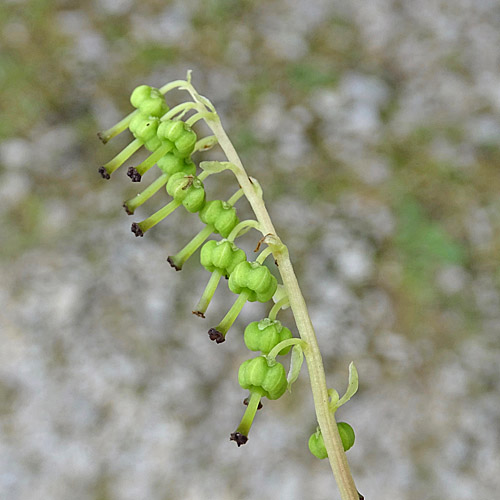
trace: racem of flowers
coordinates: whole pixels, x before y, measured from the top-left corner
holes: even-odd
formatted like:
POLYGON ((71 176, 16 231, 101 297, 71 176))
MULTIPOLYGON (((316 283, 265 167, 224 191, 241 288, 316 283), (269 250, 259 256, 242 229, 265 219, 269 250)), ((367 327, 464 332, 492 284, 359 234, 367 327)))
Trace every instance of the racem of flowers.
POLYGON ((174 81, 159 89, 146 85, 139 86, 132 92, 130 101, 135 110, 114 126, 98 135, 104 143, 128 129, 134 138, 122 151, 98 170, 106 180, 142 147, 152 153, 140 164, 128 168, 127 174, 134 183, 140 182, 145 173, 156 166, 158 177, 138 194, 123 204, 127 214, 132 215, 136 209, 161 190, 171 198, 165 206, 142 221, 132 223, 131 230, 139 238, 182 206, 190 213, 197 214, 205 227, 175 255, 169 256, 168 262, 179 272, 186 261, 201 247, 200 260, 203 267, 211 274, 205 289, 193 312, 203 319, 222 277, 227 278, 228 287, 237 297, 220 323, 208 330, 209 339, 218 344, 225 342, 228 333, 246 302, 275 302, 266 318, 250 323, 244 331, 244 342, 247 348, 261 354, 243 362, 239 369, 238 380, 241 387, 250 392, 244 402, 247 408, 236 430, 229 436, 239 447, 248 441, 249 432, 262 399, 276 400, 284 395, 298 377, 304 357, 308 363, 318 425, 309 440, 309 449, 317 458, 329 460, 343 500, 357 500, 362 497, 355 488, 344 453, 354 444, 354 432, 351 426, 343 421, 335 425, 334 412, 353 396, 358 386, 357 372, 352 362, 349 368, 349 386, 342 399, 334 389, 327 389, 323 367, 313 328, 285 246, 278 237, 264 204, 262 190, 257 180, 248 176, 224 130, 213 104, 194 89, 189 72, 187 79, 174 81), (240 188, 227 200, 207 200, 204 179, 225 170, 233 171, 240 188), (249 261, 244 251, 234 242, 252 228, 262 234, 255 251, 266 245, 254 261, 249 261), (193 153, 206 151, 219 143, 229 162, 206 161, 196 165, 192 158, 193 153), (281 309, 292 308, 300 337, 293 337, 290 329, 282 325, 277 316, 281 309), (164 95, 174 89, 186 90, 192 99, 169 109, 164 95), (255 219, 240 221, 234 204, 245 195, 255 213, 255 219), (199 139, 192 127, 203 119, 214 134, 199 139), (265 262, 272 254, 283 282, 281 286, 265 262), (276 358, 290 353, 291 357, 289 372, 276 358), (220 239, 207 241, 214 234, 220 239))

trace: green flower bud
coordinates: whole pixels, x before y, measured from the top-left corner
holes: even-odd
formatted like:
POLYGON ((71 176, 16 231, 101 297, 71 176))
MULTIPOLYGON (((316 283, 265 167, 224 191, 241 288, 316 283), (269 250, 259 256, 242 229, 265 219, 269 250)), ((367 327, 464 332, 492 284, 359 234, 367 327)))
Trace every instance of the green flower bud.
POLYGON ((152 116, 156 117, 160 117, 168 111, 168 107, 165 101, 164 97, 158 89, 146 85, 142 85, 133 90, 130 100, 132 105, 138 109, 141 114, 148 117, 152 116))
POLYGON ((203 208, 205 201, 205 192, 203 184, 196 176, 186 175, 180 171, 179 173, 173 174, 169 179, 166 188, 169 195, 173 197, 175 201, 182 203, 187 210, 192 213, 196 212, 203 208))
MULTIPOLYGON (((246 328, 244 334, 244 341, 248 349, 254 351, 260 351, 264 354, 268 354, 274 347, 284 340, 292 338, 292 332, 287 328, 282 326, 280 321, 267 318, 263 319, 263 320, 250 323, 246 328)), ((280 351, 279 355, 284 355, 288 353, 292 346, 288 346, 280 351)))
POLYGON ((202 265, 210 272, 219 271, 222 275, 230 276, 235 267, 241 262, 246 261, 246 256, 244 251, 240 249, 233 243, 227 240, 215 241, 216 240, 211 240, 206 243, 203 246, 200 253, 200 260, 202 265))
POLYGON ((174 142, 182 136, 188 126, 183 121, 179 120, 166 120, 161 122, 157 132, 160 139, 166 139, 170 141, 174 142))
POLYGON ((130 101, 133 107, 138 108, 143 101, 148 99, 151 93, 152 88, 148 85, 140 85, 134 89, 130 97, 130 101))
POLYGON ((157 133, 159 140, 168 140, 174 142, 177 155, 184 158, 190 156, 194 149, 196 143, 197 137, 191 127, 181 120, 165 120, 159 125, 157 133))
POLYGON ((172 153, 168 153, 160 159, 157 163, 157 165, 163 173, 170 175, 180 172, 184 173, 186 175, 195 175, 196 171, 196 166, 191 160, 187 160, 179 157, 172 153))
POLYGON ((239 367, 238 380, 240 385, 243 389, 247 389, 253 392, 257 392, 271 400, 277 399, 283 395, 287 388, 287 380, 285 370, 281 363, 277 363, 270 367, 265 358, 260 356, 246 361, 239 367))
POLYGON ((191 130, 186 130, 183 135, 177 139, 174 143, 179 155, 183 157, 188 157, 193 153, 195 145, 197 141, 197 137, 195 132, 191 130))
POLYGON ((239 223, 239 219, 236 214, 236 209, 224 201, 218 200, 213 200, 206 203, 203 209, 200 213, 200 218, 204 223, 213 227, 217 233, 221 234, 222 237, 227 238, 234 227, 239 223))
POLYGON ((355 441, 355 434, 353 429, 348 423, 344 422, 339 422, 337 425, 338 429, 342 442, 344 450, 345 451, 349 450, 353 445, 355 441))
POLYGON ((244 291, 248 294, 248 301, 252 302, 257 301, 262 302, 266 302, 272 298, 277 288, 277 280, 271 273, 267 267, 256 262, 250 262, 246 261, 237 265, 230 276, 228 286, 233 293, 240 294, 244 291))
MULTIPOLYGON (((313 434, 312 434, 309 440, 309 448, 312 454, 321 459, 327 458, 328 454, 325 446, 323 437, 319 429, 313 434)), ((344 451, 348 450, 353 446, 355 439, 354 429, 346 422, 338 422, 337 426, 342 442, 344 451)))
POLYGON ((160 122, 158 118, 146 116, 141 114, 136 114, 132 119, 129 125, 129 129, 136 138, 144 142, 146 142, 152 139, 156 139, 157 134, 157 130, 160 122))

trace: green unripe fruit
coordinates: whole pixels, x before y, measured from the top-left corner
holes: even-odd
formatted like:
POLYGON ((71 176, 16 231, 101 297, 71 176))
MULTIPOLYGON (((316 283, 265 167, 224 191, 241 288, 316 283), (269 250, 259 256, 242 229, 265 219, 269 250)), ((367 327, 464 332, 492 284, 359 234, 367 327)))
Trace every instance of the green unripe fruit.
POLYGON ((322 434, 320 432, 316 432, 310 436, 308 444, 310 452, 315 456, 320 459, 324 459, 328 457, 327 451, 324 442, 322 434))
MULTIPOLYGON (((248 349, 254 351, 260 351, 264 354, 268 354, 274 347, 284 340, 292 338, 292 332, 287 328, 282 326, 280 321, 267 318, 263 319, 263 320, 250 323, 246 328, 244 334, 244 341, 248 349)), ((288 353, 292 346, 287 346, 279 352, 279 355, 284 355, 288 353)))
MULTIPOLYGON (((325 446, 323 437, 319 429, 316 433, 312 434, 309 440, 309 448, 312 454, 321 459, 327 458, 328 454, 325 446)), ((348 450, 353 446, 355 439, 354 429, 346 422, 337 422, 337 428, 341 438, 344 451, 348 450)))
POLYGON ((179 120, 166 120, 162 121, 158 129, 158 136, 162 139, 166 139, 170 141, 174 142, 182 136, 186 129, 187 125, 183 121, 179 120))
POLYGON ((248 301, 252 302, 256 301, 263 302, 270 300, 276 291, 277 287, 277 280, 271 273, 267 267, 255 262, 249 262, 245 261, 237 265, 230 277, 228 285, 230 289, 233 293, 240 294, 244 292, 248 294, 248 301))
POLYGON ((196 143, 197 137, 195 133, 191 128, 191 127, 181 120, 164 120, 158 128, 157 134, 160 140, 167 140, 173 142, 175 146, 175 153, 182 158, 190 156, 194 149, 196 143))
POLYGON ((157 130, 160 122, 158 118, 153 117, 145 116, 141 114, 136 114, 132 119, 129 125, 129 129, 136 138, 144 142, 157 138, 157 130))
POLYGON ((164 97, 158 89, 146 85, 142 85, 133 90, 130 100, 132 105, 137 108, 142 115, 150 117, 148 116, 160 117, 168 111, 168 107, 165 101, 164 97))
POLYGON ((163 173, 170 175, 181 172, 187 175, 195 175, 196 171, 196 167, 194 163, 190 160, 186 160, 177 156, 172 153, 168 153, 160 159, 157 163, 158 166, 163 173))
POLYGON ((169 195, 173 197, 175 201, 182 203, 187 210, 192 213, 196 212, 203 208, 205 201, 205 192, 203 184, 196 176, 186 175, 180 171, 170 177, 167 183, 166 189, 169 195))
POLYGON ((211 240, 206 243, 203 246, 200 253, 200 260, 202 265, 210 272, 218 271, 227 276, 230 276, 236 266, 247 259, 244 251, 240 249, 233 243, 227 240, 222 240, 218 242, 214 240, 211 240))
POLYGON ((143 101, 149 98, 152 88, 148 85, 140 85, 134 89, 130 97, 130 101, 133 107, 138 108, 143 101))
POLYGON ((221 234, 222 237, 227 238, 234 227, 239 223, 239 219, 236 214, 236 209, 224 201, 218 200, 214 200, 207 202, 200 214, 200 218, 204 223, 213 227, 217 233, 221 234))
POLYGON ((197 137, 194 131, 190 130, 191 131, 187 131, 178 139, 174 143, 179 155, 183 157, 188 157, 193 153, 194 149, 197 139, 197 137))
POLYGON ((348 423, 344 422, 339 422, 337 425, 338 429, 342 442, 344 450, 345 451, 349 450, 353 445, 355 441, 355 434, 353 429, 348 423))
POLYGON ((264 396, 271 400, 277 399, 283 395, 287 388, 287 380, 285 370, 281 363, 277 363, 270 367, 265 358, 260 356, 246 361, 239 367, 238 380, 240 385, 243 389, 247 389, 253 392, 258 392, 264 396))

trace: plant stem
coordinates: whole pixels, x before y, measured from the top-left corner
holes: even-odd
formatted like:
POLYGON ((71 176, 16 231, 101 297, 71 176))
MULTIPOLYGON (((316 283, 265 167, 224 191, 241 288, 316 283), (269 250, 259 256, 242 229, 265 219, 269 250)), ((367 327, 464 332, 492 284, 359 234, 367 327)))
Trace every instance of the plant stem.
POLYGON ((262 396, 259 392, 255 391, 250 393, 248 405, 239 425, 236 432, 248 437, 248 435, 254 419, 262 396))
POLYGON ((212 299, 218 285, 222 276, 222 272, 218 270, 212 272, 209 280, 203 293, 201 298, 196 307, 193 313, 204 318, 204 314, 206 311, 212 299))
POLYGON ((289 306, 289 301, 288 296, 284 297, 274 304, 268 315, 269 319, 275 321, 278 313, 283 307, 288 306, 289 306))
POLYGON ((144 203, 163 187, 167 183, 169 175, 167 174, 162 174, 145 189, 132 198, 124 202, 124 207, 129 215, 132 215, 136 209, 144 203))
POLYGON ((168 260, 171 264, 174 267, 178 270, 182 269, 183 265, 192 255, 205 241, 209 236, 213 233, 214 229, 211 225, 207 225, 180 250, 177 254, 173 256, 169 256, 168 260))
POLYGON ((159 160, 172 149, 172 144, 167 144, 163 145, 150 155, 141 163, 136 167, 136 171, 142 176, 159 160))
POLYGON ((142 232, 141 236, 148 230, 164 219, 169 215, 182 204, 175 200, 174 200, 156 212, 146 219, 139 223, 135 223, 132 225, 136 227, 142 232))
POLYGON ((106 163, 103 167, 109 175, 113 173, 116 170, 140 148, 144 143, 138 139, 136 139, 130 143, 120 152, 111 160, 106 163))
MULTIPOLYGON (((329 410, 326 380, 322 359, 313 326, 286 247, 282 245, 276 245, 273 254, 278 264, 278 268, 287 293, 300 337, 307 343, 307 347, 304 351, 308 367, 317 420, 321 430, 327 451, 331 468, 339 489, 342 500, 360 500, 352 477, 343 447, 334 416, 329 410)), ((210 115, 205 121, 215 135, 228 160, 235 165, 234 173, 250 204, 260 225, 260 229, 263 235, 273 235, 279 243, 276 231, 265 206, 264 200, 259 196, 249 178, 233 145, 229 139, 222 125, 218 116, 210 115)), ((191 88, 194 94, 195 100, 198 94, 191 88)))

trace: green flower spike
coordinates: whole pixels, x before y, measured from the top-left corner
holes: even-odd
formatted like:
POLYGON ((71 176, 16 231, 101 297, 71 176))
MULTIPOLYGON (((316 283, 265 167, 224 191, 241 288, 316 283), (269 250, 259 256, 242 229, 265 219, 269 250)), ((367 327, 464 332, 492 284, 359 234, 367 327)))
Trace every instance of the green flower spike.
MULTIPOLYGON (((126 130, 134 117, 140 114, 140 110, 136 109, 113 126, 106 130, 98 133, 99 139, 105 144, 110 140, 126 130)), ((158 91, 163 95, 172 90, 180 87, 184 87, 187 82, 183 80, 176 80, 165 85, 158 91)), ((134 102, 139 103, 135 99, 141 100, 148 96, 145 88, 135 93, 134 102)), ((138 88, 145 87, 149 87, 147 86, 141 86, 138 88)))
POLYGON ((145 232, 164 219, 182 204, 188 211, 193 213, 199 211, 203 206, 205 202, 205 192, 203 184, 199 177, 193 176, 187 176, 182 173, 178 173, 171 176, 167 183, 167 192, 174 198, 171 202, 140 223, 133 223, 130 230, 137 236, 143 236, 145 232))
MULTIPOLYGON (((206 240, 211 235, 209 234, 220 232, 211 224, 207 224, 207 226, 203 229, 183 248, 175 255, 167 257, 168 263, 178 271, 180 271, 184 264, 193 254, 206 240)), ((236 214, 235 210, 231 207, 243 196, 243 192, 240 188, 227 202, 222 202, 229 208, 224 211, 226 214, 230 209, 232 213, 236 214)), ((201 214, 205 211, 205 208, 213 202, 207 202, 204 207, 200 212, 200 218, 204 221, 201 214)), ((210 175, 210 172, 204 171, 199 176, 210 175)))
POLYGON ((204 315, 212 299, 222 275, 229 276, 237 265, 241 262, 246 261, 246 256, 244 251, 240 249, 233 243, 227 240, 222 240, 218 242, 214 240, 209 240, 202 248, 200 255, 201 264, 212 274, 208 283, 196 308, 193 313, 204 318, 204 315))
POLYGON ((245 361, 240 367, 238 375, 238 380, 241 387, 250 391, 250 396, 247 409, 236 431, 230 435, 230 439, 236 442, 238 447, 244 444, 248 441, 248 435, 261 399, 262 397, 266 397, 271 400, 275 400, 281 397, 285 392, 287 388, 287 382, 285 370, 282 364, 276 362, 271 367, 263 356, 245 361))
MULTIPOLYGON (((292 338, 292 332, 287 328, 282 326, 280 321, 267 318, 260 321, 254 321, 247 326, 244 332, 244 341, 247 348, 252 351, 260 351, 264 354, 268 354, 276 345, 285 340, 292 338)), ((279 351, 279 355, 286 355, 290 350, 292 346, 291 345, 279 351)))
POLYGON ((256 262, 251 262, 245 261, 238 264, 234 269, 230 275, 228 283, 229 289, 234 293, 240 295, 237 299, 222 321, 215 327, 210 329, 208 333, 210 338, 218 343, 224 342, 226 333, 232 325, 241 311, 246 301, 255 302, 253 301, 266 302, 271 299, 277 288, 277 281, 266 266, 262 265, 259 261, 262 255, 268 256, 267 248, 259 257, 256 262))
MULTIPOLYGON (((323 437, 319 428, 317 428, 316 432, 311 435, 308 443, 311 453, 319 459, 323 459, 328 457, 327 451, 324 442, 323 437)), ((353 429, 347 422, 338 422, 337 426, 341 439, 344 451, 349 450, 353 445, 355 441, 355 434, 353 429)))

